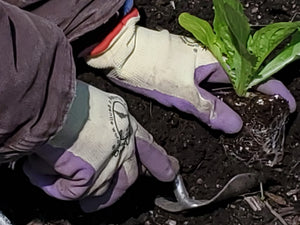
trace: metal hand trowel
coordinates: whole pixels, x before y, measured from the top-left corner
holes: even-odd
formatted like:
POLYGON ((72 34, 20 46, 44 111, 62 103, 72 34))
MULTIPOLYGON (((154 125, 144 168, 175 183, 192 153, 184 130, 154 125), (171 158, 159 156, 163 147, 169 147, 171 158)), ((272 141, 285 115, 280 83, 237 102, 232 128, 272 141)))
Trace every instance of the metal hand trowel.
POLYGON ((163 197, 159 197, 155 199, 155 204, 159 207, 167 211, 172 212, 179 212, 184 211, 190 209, 201 207, 217 202, 237 196, 245 193, 249 190, 259 185, 259 179, 257 174, 251 173, 245 173, 243 174, 239 174, 235 176, 230 180, 228 182, 215 196, 210 199, 206 200, 198 200, 190 198, 188 193, 186 189, 181 175, 177 175, 176 179, 174 181, 174 194, 176 198, 176 201, 171 201, 163 197))

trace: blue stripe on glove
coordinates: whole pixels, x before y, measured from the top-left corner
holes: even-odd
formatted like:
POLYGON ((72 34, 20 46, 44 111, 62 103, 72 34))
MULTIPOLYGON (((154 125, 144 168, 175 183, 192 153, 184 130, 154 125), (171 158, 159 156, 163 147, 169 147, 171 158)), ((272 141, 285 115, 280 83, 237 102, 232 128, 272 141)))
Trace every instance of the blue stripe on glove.
POLYGON ((128 14, 132 8, 133 6, 133 2, 134 4, 133 0, 126 0, 122 8, 122 11, 124 16, 128 14))

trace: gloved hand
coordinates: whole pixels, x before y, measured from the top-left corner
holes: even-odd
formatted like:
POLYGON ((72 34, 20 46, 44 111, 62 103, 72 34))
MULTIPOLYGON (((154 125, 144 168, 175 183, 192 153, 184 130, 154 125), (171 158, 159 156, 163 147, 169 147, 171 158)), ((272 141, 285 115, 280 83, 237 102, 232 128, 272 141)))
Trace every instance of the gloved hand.
MULTIPOLYGON (((112 81, 119 85, 144 95, 155 99, 159 102, 167 106, 174 106, 180 110, 194 115, 212 128, 221 130, 227 133, 234 133, 240 130, 242 126, 242 120, 234 111, 221 101, 200 86, 202 81, 208 82, 229 83, 228 77, 220 65, 209 51, 204 49, 192 39, 176 35, 170 34, 167 30, 155 31, 138 26, 139 15, 137 10, 133 9, 109 35, 94 49, 86 60, 89 65, 96 68, 112 68, 108 76, 112 81)), ((281 95, 288 100, 292 111, 295 109, 295 100, 284 86, 281 83, 275 91, 271 85, 265 85, 260 91, 269 93, 274 91, 281 95)))
POLYGON ((28 157, 24 165, 24 171, 30 179, 33 184, 41 188, 48 194, 59 199, 68 200, 79 199, 82 209, 86 212, 91 212, 109 206, 119 199, 130 185, 136 180, 139 174, 149 173, 161 181, 169 182, 174 179, 179 169, 177 160, 166 153, 164 149, 155 142, 152 137, 129 113, 125 101, 119 96, 104 92, 82 82, 78 81, 75 99, 67 116, 65 124, 60 132, 44 146, 35 150, 34 154, 28 157))

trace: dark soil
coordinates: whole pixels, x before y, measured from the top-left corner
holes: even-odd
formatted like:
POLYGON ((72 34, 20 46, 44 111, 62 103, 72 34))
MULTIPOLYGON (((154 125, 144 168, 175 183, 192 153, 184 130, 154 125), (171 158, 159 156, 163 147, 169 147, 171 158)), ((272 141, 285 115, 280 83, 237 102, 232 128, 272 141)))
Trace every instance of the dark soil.
MULTIPOLYGON (((95 213, 87 214, 82 213, 75 202, 64 202, 49 197, 40 190, 30 184, 17 165, 15 171, 2 166, 0 172, 2 180, 0 190, 0 209, 17 225, 24 225, 35 219, 40 220, 47 224, 59 224, 86 225, 114 224, 127 225, 142 224, 153 225, 157 224, 198 225, 220 224, 241 225, 252 225, 281 224, 278 219, 284 219, 288 225, 300 224, 300 206, 299 202, 300 194, 300 118, 298 114, 300 105, 300 68, 296 62, 288 66, 275 76, 283 81, 294 95, 298 104, 297 112, 289 116, 289 121, 287 125, 283 159, 281 165, 274 167, 249 168, 242 162, 232 157, 227 156, 220 142, 220 133, 212 130, 191 116, 171 108, 167 108, 150 99, 132 93, 117 87, 105 79, 104 72, 91 69, 78 60, 78 68, 79 78, 90 83, 103 90, 119 94, 126 99, 131 112, 144 127, 152 133, 157 142, 165 148, 169 154, 176 156, 181 162, 181 172, 190 195, 198 199, 207 199, 215 195, 231 177, 240 173, 252 171, 260 172, 264 178, 263 188, 265 197, 260 210, 254 211, 247 202, 245 197, 261 197, 259 186, 246 195, 231 199, 206 207, 197 209, 183 213, 169 213, 155 206, 153 201, 157 195, 172 196, 172 188, 170 184, 163 184, 150 177, 141 177, 127 192, 120 201, 111 207, 95 213), (275 217, 269 208, 264 205, 265 201, 281 216, 275 217)), ((212 0, 136 0, 136 5, 139 9, 142 17, 140 24, 153 29, 167 29, 173 33, 189 35, 177 24, 177 17, 182 12, 187 11, 212 22, 213 17, 212 0)), ((299 0, 243 0, 246 12, 252 24, 258 27, 271 22, 290 21, 300 10, 299 0)))

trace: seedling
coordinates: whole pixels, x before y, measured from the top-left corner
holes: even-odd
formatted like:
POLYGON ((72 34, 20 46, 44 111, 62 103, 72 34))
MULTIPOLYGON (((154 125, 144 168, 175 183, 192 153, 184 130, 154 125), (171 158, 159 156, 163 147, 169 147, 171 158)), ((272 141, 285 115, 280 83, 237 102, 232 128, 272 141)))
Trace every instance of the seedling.
POLYGON ((293 61, 300 58, 300 21, 294 22, 280 22, 270 24, 258 30, 252 34, 248 20, 244 13, 242 4, 237 0, 213 0, 214 10, 214 15, 213 28, 207 21, 187 13, 182 13, 179 17, 179 24, 188 31, 192 33, 197 40, 210 50, 223 67, 229 77, 234 89, 238 96, 246 96, 249 89, 254 86, 264 81, 293 61), (275 55, 267 64, 266 60, 269 56, 279 45, 290 36, 292 37, 289 43, 279 50, 279 54, 275 55))

